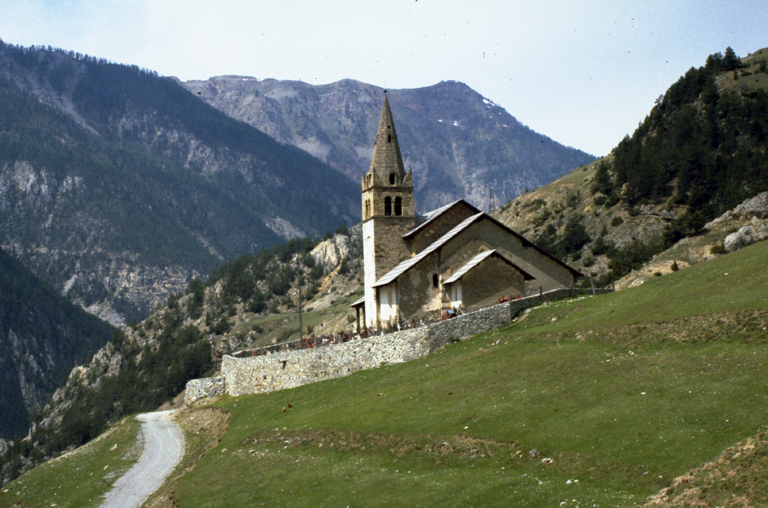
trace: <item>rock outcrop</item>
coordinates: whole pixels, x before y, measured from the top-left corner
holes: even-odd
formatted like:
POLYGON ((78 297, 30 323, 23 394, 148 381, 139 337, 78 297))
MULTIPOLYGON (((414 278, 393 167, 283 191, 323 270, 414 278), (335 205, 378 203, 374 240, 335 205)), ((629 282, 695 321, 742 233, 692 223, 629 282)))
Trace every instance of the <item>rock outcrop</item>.
POLYGON ((768 192, 764 192, 752 198, 746 200, 734 209, 727 212, 707 225, 707 229, 727 224, 742 224, 746 222, 738 231, 727 236, 722 243, 724 247, 729 253, 756 242, 768 239, 768 192))

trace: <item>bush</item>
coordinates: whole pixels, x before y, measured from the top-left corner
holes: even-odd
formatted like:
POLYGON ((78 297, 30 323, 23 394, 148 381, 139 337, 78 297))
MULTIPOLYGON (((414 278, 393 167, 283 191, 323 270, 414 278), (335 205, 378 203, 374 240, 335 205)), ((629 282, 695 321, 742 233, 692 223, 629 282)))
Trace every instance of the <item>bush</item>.
POLYGON ((605 207, 609 209, 611 208, 620 202, 620 200, 619 196, 615 192, 611 192, 611 193, 608 197, 605 203, 605 207))
POLYGON ((593 243, 591 247, 592 253, 597 256, 602 255, 607 253, 610 258, 612 253, 615 253, 616 249, 615 245, 610 242, 605 240, 603 236, 599 236, 593 243))
POLYGON ((617 227, 624 223, 624 220, 619 216, 615 216, 611 221, 610 225, 613 227, 617 227))
POLYGON ((722 255, 727 253, 727 251, 725 248, 723 243, 722 242, 716 245, 715 245, 710 248, 710 253, 713 255, 722 255))

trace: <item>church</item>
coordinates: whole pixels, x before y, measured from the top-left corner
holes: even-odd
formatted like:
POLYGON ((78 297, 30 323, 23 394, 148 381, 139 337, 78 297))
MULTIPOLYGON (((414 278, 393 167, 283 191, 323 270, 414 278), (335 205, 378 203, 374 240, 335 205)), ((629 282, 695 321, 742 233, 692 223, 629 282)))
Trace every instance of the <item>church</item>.
POLYGON ((362 226, 364 261, 364 297, 352 304, 358 313, 362 312, 365 329, 380 329, 422 320, 429 321, 438 319, 446 313, 467 312, 498 303, 501 298, 514 298, 535 292, 571 287, 582 274, 541 249, 494 218, 461 199, 423 215, 415 214, 412 171, 405 171, 386 91, 369 171, 362 178, 362 226))

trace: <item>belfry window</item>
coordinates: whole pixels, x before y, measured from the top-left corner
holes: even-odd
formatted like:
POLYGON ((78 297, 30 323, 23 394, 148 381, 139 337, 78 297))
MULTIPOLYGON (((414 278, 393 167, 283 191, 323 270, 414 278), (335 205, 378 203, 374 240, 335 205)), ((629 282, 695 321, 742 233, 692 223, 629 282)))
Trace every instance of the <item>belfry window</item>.
POLYGON ((384 203, 385 209, 385 215, 387 216, 391 216, 392 214, 392 201, 391 197, 385 197, 384 203))
POLYGON ((402 199, 401 197, 397 197, 395 198, 394 207, 394 215, 397 216, 401 216, 402 214, 402 199))
POLYGON ((395 185, 397 181, 395 173, 390 173, 389 177, 389 181, 390 185, 395 185))
POLYGON ((365 211, 364 218, 366 218, 370 217, 370 200, 366 200, 365 203, 365 211))
POLYGON ((388 134, 387 138, 387 142, 390 143, 391 143, 391 135, 388 134))
POLYGON ((436 273, 432 275, 432 284, 434 288, 437 288, 438 286, 439 281, 437 272, 436 273))

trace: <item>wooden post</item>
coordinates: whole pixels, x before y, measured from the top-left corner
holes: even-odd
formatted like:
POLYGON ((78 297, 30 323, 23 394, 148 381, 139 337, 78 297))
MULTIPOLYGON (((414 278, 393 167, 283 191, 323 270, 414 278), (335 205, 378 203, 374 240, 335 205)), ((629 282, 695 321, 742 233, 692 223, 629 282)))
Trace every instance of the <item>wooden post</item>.
POLYGON ((360 331, 360 306, 356 306, 358 307, 355 307, 356 311, 356 330, 359 335, 360 331))

